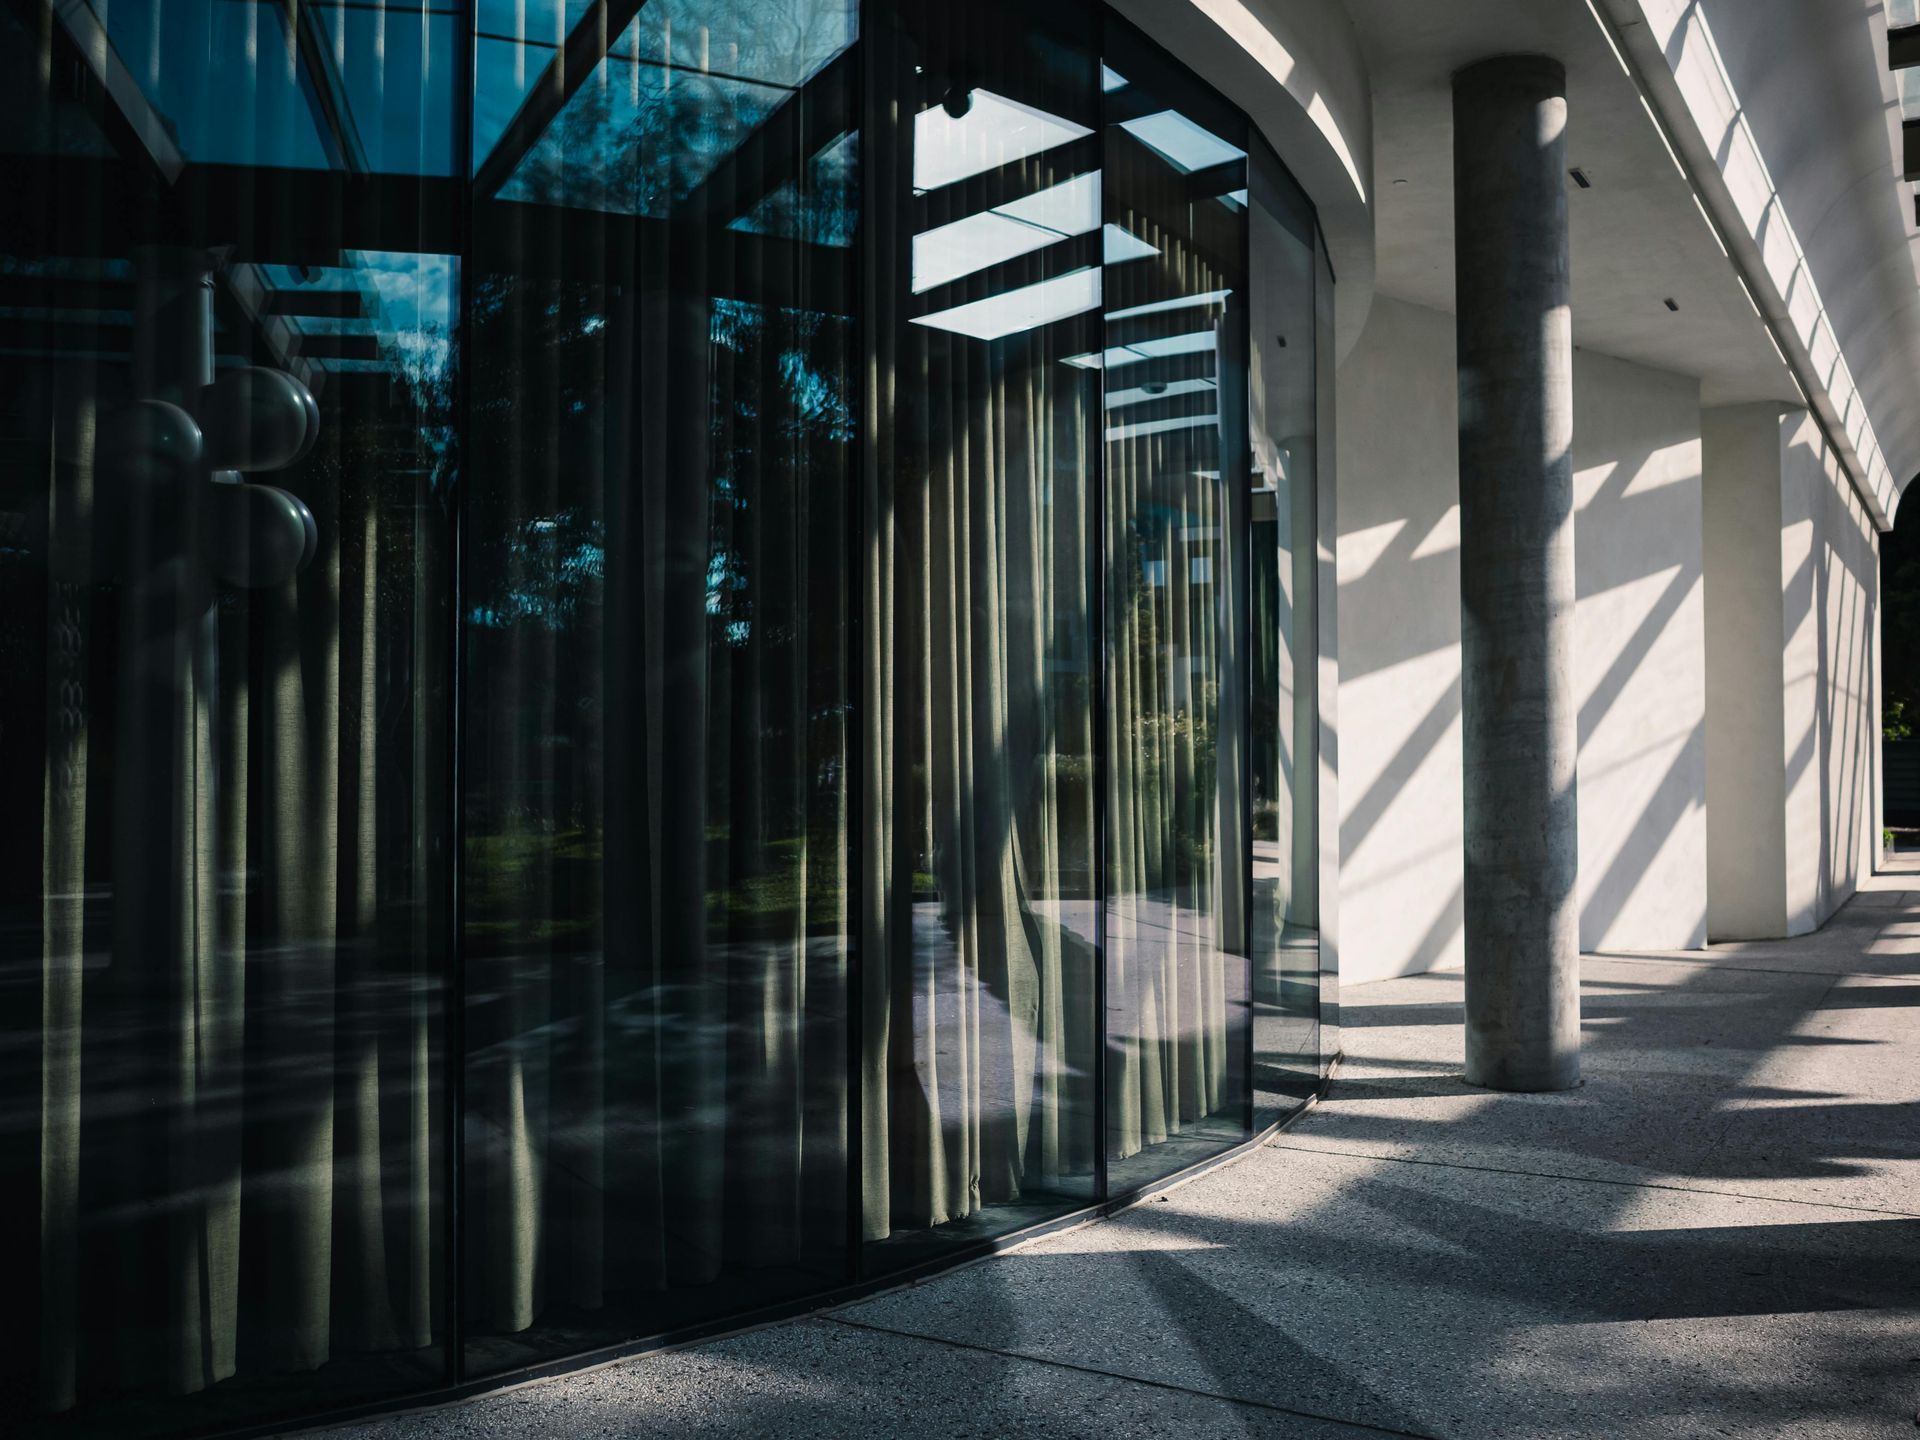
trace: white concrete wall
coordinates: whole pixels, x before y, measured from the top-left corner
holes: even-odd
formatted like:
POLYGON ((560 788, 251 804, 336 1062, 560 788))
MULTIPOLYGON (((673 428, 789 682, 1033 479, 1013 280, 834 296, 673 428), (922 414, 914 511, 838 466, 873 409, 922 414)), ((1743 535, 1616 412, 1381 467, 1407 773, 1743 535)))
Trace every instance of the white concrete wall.
POLYGON ((1582 949, 1686 949, 1705 944, 1707 919, 1706 714, 1699 386, 1694 380, 1580 350, 1575 356, 1574 389, 1577 614, 1575 659, 1579 706, 1578 810, 1582 949))
POLYGON ((1714 940, 1770 937, 1786 934, 1785 709, 1782 700, 1784 638, 1781 593, 1780 407, 1768 403, 1709 409, 1703 414, 1708 814, 1708 932, 1714 940))
POLYGON ((1783 562, 1789 549, 1800 570, 1783 568, 1790 660, 1784 674, 1789 702, 1787 738, 1789 794, 1803 798, 1802 766, 1811 771, 1812 799, 1791 801, 1811 823, 1788 826, 1788 868, 1797 885, 1788 892, 1790 930, 1820 925, 1855 891, 1860 875, 1870 870, 1875 849, 1873 775, 1879 728, 1873 681, 1874 634, 1877 630, 1878 541, 1863 504, 1809 414, 1795 410, 1782 421, 1782 480, 1783 562), (1811 658, 1811 679, 1800 669, 1811 658))
POLYGON ((1709 932, 1715 940, 1802 934, 1819 926, 1851 895, 1877 854, 1877 703, 1874 667, 1877 641, 1878 541, 1864 505, 1808 412, 1764 403, 1709 411, 1705 426, 1709 664, 1709 932))
POLYGON ((1342 979, 1354 983, 1462 963, 1462 819, 1457 434, 1454 321, 1448 315, 1379 295, 1359 341, 1338 370, 1338 576, 1342 979))
MULTIPOLYGON (((1347 984, 1463 963, 1457 412, 1453 317, 1380 295, 1358 343, 1338 372, 1340 733, 1342 974, 1347 984)), ((1582 746, 1580 780, 1583 945, 1681 949, 1702 943, 1706 926, 1705 701, 1698 389, 1690 380, 1584 352, 1575 367, 1576 550, 1582 746)))

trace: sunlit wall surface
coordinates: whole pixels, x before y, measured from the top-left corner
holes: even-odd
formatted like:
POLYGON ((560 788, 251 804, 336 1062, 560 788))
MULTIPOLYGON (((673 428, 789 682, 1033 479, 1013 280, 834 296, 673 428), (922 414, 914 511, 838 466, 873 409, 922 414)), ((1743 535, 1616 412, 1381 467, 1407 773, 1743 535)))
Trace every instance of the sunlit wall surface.
POLYGON ((1333 287, 1309 206, 1246 119, 1098 5, 898 0, 81 1, 0 7, 0 426, 0 774, 0 1220, 13 1248, 0 1348, 0 1416, 27 1435, 213 1433, 434 1391, 605 1347, 742 1321, 933 1263, 1152 1183, 1270 1125, 1318 1083, 1314 457, 1333 287))

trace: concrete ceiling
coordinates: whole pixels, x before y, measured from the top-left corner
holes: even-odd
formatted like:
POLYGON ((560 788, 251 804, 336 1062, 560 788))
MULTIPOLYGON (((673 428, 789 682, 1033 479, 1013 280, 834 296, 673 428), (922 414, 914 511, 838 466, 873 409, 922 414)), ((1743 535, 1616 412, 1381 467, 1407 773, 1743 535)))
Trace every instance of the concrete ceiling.
POLYGON ((1782 210, 1789 217, 1896 486, 1905 486, 1920 466, 1920 242, 1910 186, 1900 180, 1902 110, 1896 77, 1887 67, 1884 0, 1697 0, 1699 18, 1709 21, 1733 91, 1765 161, 1782 210))
POLYGON ((1575 345, 1647 365, 1699 377, 1706 405, 1768 400, 1801 404, 1800 394, 1622 66, 1583 0, 1346 0, 1375 87, 1376 281, 1378 291, 1448 312, 1453 310, 1453 233, 1450 75, 1463 65, 1496 53, 1549 53, 1564 62, 1568 76, 1568 159, 1592 181, 1590 190, 1569 184, 1572 322, 1575 345))

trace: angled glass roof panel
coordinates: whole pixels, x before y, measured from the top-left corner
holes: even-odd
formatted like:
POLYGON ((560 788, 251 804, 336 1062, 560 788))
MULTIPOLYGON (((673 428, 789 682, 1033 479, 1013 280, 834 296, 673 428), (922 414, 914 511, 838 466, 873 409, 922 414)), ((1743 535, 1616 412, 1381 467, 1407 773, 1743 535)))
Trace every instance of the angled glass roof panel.
POLYGON ((1141 358, 1162 358, 1178 355, 1201 353, 1215 349, 1217 342, 1216 332, 1210 329, 1202 331, 1135 342, 1125 347, 1141 358))
POLYGON ((456 93, 459 10, 453 0, 415 0, 411 5, 344 5, 325 0, 302 0, 318 24, 329 53, 330 69, 368 173, 443 176, 455 173, 454 121, 458 99, 456 93))
MULTIPOLYGON (((782 9, 783 24, 767 24, 765 6, 753 0, 652 0, 612 45, 589 77, 517 165, 499 196, 661 218, 717 168, 774 110, 853 41, 857 23, 857 0, 815 0, 782 9)), ((489 119, 495 144, 511 117, 489 119)), ((497 97, 488 96, 490 112, 502 109, 497 97)))
POLYGON ((1120 126, 1183 173, 1190 173, 1245 157, 1245 151, 1232 145, 1175 110, 1165 110, 1150 115, 1122 121, 1120 126))
POLYGON ((1105 437, 1109 440, 1123 440, 1182 430, 1216 427, 1220 419, 1216 413, 1111 426, 1106 428, 1105 437))
POLYGON ((912 287, 916 294, 1100 226, 1100 174, 1096 171, 916 235, 912 245, 912 287))
POLYGON ((995 208, 999 214, 1067 236, 1085 234, 1101 225, 1101 172, 1096 169, 995 208))
POLYGON ((1107 264, 1117 264, 1159 254, 1158 248, 1140 239, 1118 225, 1107 223, 1104 228, 1103 239, 1104 259, 1107 264))
POLYGON ((1179 309, 1218 304, 1223 304, 1233 292, 1228 289, 1213 291, 1177 297, 1107 312, 1106 320, 1113 321, 1167 312, 1179 309))
POLYGON ((1217 388, 1215 380, 1204 378, 1189 378, 1170 381, 1151 386, 1137 386, 1109 392, 1105 398, 1105 406, 1108 410, 1173 398, 1183 395, 1213 391, 1217 388))
POLYGON ((911 282, 913 293, 923 292, 980 270, 1052 245, 1064 237, 1057 232, 1027 225, 993 211, 984 211, 914 236, 912 243, 911 282))
POLYGON ((1032 329, 1097 308, 1101 299, 1101 270, 1092 266, 1032 285, 914 319, 913 323, 991 341, 1032 329))
MULTIPOLYGON (((1212 351, 1218 340, 1212 329, 1109 347, 1102 352, 1065 357, 1065 363, 1081 368, 1115 368, 1147 360, 1212 351)), ((1131 311, 1115 312, 1116 315, 1145 313, 1149 307, 1137 307, 1131 311)))
POLYGON ((261 0, 225 0, 184 12, 159 5, 109 4, 93 0, 82 8, 101 26, 117 55, 188 160, 224 164, 313 169, 330 169, 336 162, 323 132, 311 84, 287 26, 287 10, 261 0))
POLYGON ((573 28, 592 7, 592 0, 478 0, 475 17, 475 85, 472 143, 476 170, 492 149, 573 28))
POLYGON ((791 181, 782 182, 747 214, 733 219, 727 228, 739 232, 777 237, 843 248, 852 245, 857 219, 857 132, 847 132, 825 146, 808 162, 805 190, 791 181))
POLYGON ((915 116, 913 188, 923 193, 980 174, 1090 135, 1091 129, 984 89, 974 89, 969 109, 960 117, 950 116, 942 105, 933 106, 915 116))

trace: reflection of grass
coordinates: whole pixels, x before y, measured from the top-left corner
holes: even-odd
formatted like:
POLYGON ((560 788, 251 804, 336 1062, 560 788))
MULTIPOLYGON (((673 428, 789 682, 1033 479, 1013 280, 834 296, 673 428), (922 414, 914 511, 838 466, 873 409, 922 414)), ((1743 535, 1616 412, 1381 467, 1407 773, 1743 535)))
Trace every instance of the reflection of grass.
MULTIPOLYGON (((503 831, 467 835, 465 890, 466 932, 471 941, 551 944, 563 949, 593 945, 600 936, 604 848, 602 835, 577 826, 551 831, 511 822, 503 831)), ((840 867, 827 844, 792 835, 761 846, 757 871, 708 886, 705 902, 713 940, 836 931, 844 914, 840 867)), ((708 828, 709 876, 725 877, 729 838, 724 825, 708 828)))
MULTIPOLYGON (((732 935, 792 934, 803 923, 807 934, 838 929, 845 908, 840 886, 842 867, 835 862, 829 845, 794 836, 768 842, 762 849, 764 867, 759 873, 736 878, 730 886, 708 888, 708 914, 716 930, 732 935)), ((725 831, 718 835, 717 853, 724 854, 725 831)))
POLYGON ((599 930, 599 889, 603 848, 601 836, 579 827, 550 831, 517 826, 501 832, 466 836, 465 928, 469 938, 499 938, 567 945, 591 942, 599 930), (547 903, 536 908, 530 899, 542 889, 549 895, 547 903), (571 904, 558 903, 559 897, 573 897, 571 904))

